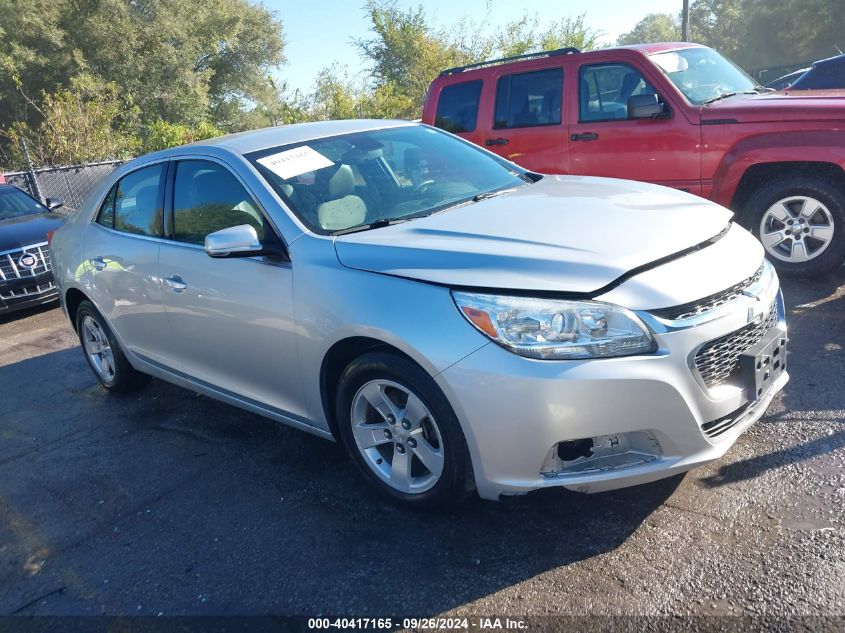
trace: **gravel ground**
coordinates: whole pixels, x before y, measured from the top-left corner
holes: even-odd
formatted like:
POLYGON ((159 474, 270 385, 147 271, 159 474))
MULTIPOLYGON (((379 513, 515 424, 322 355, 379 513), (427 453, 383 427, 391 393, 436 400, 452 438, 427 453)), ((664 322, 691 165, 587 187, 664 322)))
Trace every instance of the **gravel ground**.
POLYGON ((435 615, 656 614, 845 615, 845 269, 819 282, 784 281, 791 330, 790 383, 764 418, 747 432, 722 460, 686 475, 637 488, 589 496, 552 489, 497 503, 474 500, 447 514, 415 513, 387 505, 366 487, 338 446, 156 380, 136 396, 109 396, 99 388, 84 361, 73 332, 59 310, 43 309, 0 320, 0 614, 254 614, 435 615))

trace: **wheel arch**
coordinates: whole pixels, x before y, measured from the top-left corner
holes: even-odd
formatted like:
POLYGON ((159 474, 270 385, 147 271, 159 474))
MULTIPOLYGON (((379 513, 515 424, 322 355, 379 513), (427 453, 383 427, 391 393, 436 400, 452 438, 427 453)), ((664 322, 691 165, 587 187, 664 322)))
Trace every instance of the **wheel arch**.
POLYGON ((735 210, 741 223, 747 220, 747 203, 754 193, 764 185, 775 180, 782 180, 792 177, 806 177, 833 184, 841 191, 845 193, 845 170, 835 163, 810 161, 778 161, 780 162, 762 163, 752 165, 743 173, 730 204, 731 208, 735 210))
MULTIPOLYGON (((767 177, 760 174, 773 174, 778 176, 802 174, 808 170, 814 174, 821 170, 829 175, 845 177, 845 130, 820 130, 763 133, 744 137, 724 152, 712 175, 713 187, 709 196, 711 200, 739 211, 739 204, 750 195, 749 184, 759 183, 759 178, 767 177)), ((703 142, 708 143, 707 134, 703 142)))
POLYGON ((382 340, 365 336, 349 336, 336 342, 328 349, 323 358, 320 369, 319 378, 320 396, 324 414, 330 430, 335 439, 339 440, 335 410, 335 398, 340 377, 348 365, 357 358, 367 353, 377 351, 392 353, 405 359, 419 366, 426 371, 414 358, 393 345, 382 340))
POLYGON ((80 290, 71 286, 66 292, 64 298, 64 303, 68 318, 70 319, 74 331, 76 331, 76 315, 80 304, 89 298, 80 290))

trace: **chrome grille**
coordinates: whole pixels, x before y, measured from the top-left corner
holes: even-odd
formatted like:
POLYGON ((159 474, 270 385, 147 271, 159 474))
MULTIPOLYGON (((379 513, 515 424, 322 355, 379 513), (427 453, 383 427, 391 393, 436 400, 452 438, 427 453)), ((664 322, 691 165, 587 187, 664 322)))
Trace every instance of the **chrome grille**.
POLYGON ((739 367, 739 356, 760 341, 764 336, 777 322, 777 305, 774 301, 769 311, 763 319, 749 324, 738 330, 706 343, 698 352, 695 357, 695 366, 701 378, 707 387, 713 387, 724 383, 735 377, 739 367))
POLYGON ((695 301, 671 307, 648 311, 653 315, 663 319, 672 320, 681 320, 697 316, 733 301, 740 297, 744 291, 759 281, 764 273, 762 264, 755 274, 723 291, 695 301))
POLYGON ((20 287, 14 290, 4 291, 0 288, 0 299, 6 300, 17 299, 42 295, 56 289, 54 282, 47 282, 42 284, 35 284, 30 286, 20 287))
POLYGON ((22 248, 0 253, 0 281, 4 281, 31 278, 52 270, 47 241, 22 248), (22 265, 20 259, 29 254, 35 258, 35 265, 31 267, 22 265))

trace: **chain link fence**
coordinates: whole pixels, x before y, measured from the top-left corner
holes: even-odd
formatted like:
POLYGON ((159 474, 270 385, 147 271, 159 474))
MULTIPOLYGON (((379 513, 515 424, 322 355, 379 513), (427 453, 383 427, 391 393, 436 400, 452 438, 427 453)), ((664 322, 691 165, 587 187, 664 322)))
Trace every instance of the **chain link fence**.
POLYGON ((100 181, 125 161, 117 160, 70 166, 41 168, 24 171, 5 173, 5 178, 8 183, 16 186, 43 202, 48 198, 61 199, 65 206, 58 211, 68 213, 75 211, 100 181))

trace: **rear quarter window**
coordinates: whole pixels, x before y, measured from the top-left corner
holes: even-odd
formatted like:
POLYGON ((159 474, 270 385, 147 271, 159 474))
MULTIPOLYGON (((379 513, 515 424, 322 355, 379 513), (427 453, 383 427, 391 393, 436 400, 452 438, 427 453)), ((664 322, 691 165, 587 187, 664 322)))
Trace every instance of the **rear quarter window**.
POLYGON ((445 86, 440 92, 435 119, 435 126, 452 133, 473 132, 476 128, 479 103, 483 84, 482 79, 445 86))

